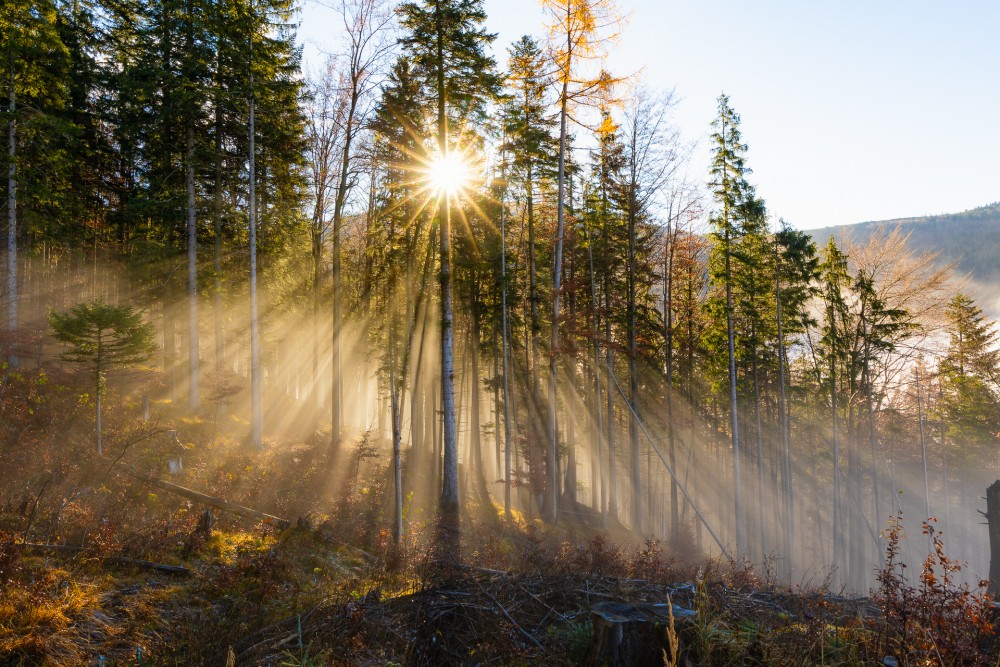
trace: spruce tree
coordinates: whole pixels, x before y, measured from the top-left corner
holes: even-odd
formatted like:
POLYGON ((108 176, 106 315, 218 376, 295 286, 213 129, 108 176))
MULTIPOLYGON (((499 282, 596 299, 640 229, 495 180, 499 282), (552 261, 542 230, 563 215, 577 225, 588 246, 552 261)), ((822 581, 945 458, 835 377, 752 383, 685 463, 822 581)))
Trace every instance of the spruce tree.
MULTIPOLYGON (((453 149, 460 150, 454 143, 448 126, 461 128, 463 122, 484 119, 487 101, 498 92, 500 82, 495 72, 495 63, 485 50, 495 37, 483 28, 486 17, 481 0, 421 0, 402 4, 399 8, 401 23, 406 32, 402 42, 408 48, 423 84, 425 97, 436 106, 436 148, 439 159, 448 159, 453 149)), ((459 515, 457 434, 455 420, 453 352, 453 315, 452 296, 450 198, 446 192, 438 195, 437 224, 440 232, 439 255, 439 277, 441 300, 441 356, 444 457, 441 505, 443 526, 457 530, 459 515)))
MULTIPOLYGON (((61 199, 69 185, 65 180, 71 158, 64 153, 64 139, 68 129, 60 123, 60 113, 66 102, 69 55, 57 28, 57 12, 52 0, 21 0, 0 4, 0 90, 5 106, 1 121, 7 128, 4 175, 7 197, 7 265, 6 278, 7 332, 12 335, 18 328, 19 283, 18 242, 27 224, 41 230, 68 212, 61 210, 61 199)), ((16 365, 16 355, 8 350, 8 360, 16 365)))
POLYGON ((1000 430, 1000 353, 995 349, 999 335, 993 322, 988 320, 979 306, 966 294, 958 293, 949 302, 946 312, 949 341, 947 351, 940 365, 942 397, 940 411, 946 425, 945 436, 953 449, 967 458, 995 444, 1000 430))
POLYGON ((716 253, 721 253, 721 261, 716 261, 713 271, 713 280, 722 281, 725 294, 726 339, 728 363, 728 380, 733 461, 736 549, 736 559, 743 559, 747 552, 741 468, 740 431, 738 412, 737 378, 736 371, 732 261, 734 244, 740 232, 738 210, 753 193, 745 178, 751 172, 745 163, 746 146, 742 143, 739 128, 740 118, 730 105, 728 96, 723 94, 718 98, 717 117, 712 123, 716 131, 712 134, 713 152, 710 187, 717 208, 711 219, 718 245, 716 253))

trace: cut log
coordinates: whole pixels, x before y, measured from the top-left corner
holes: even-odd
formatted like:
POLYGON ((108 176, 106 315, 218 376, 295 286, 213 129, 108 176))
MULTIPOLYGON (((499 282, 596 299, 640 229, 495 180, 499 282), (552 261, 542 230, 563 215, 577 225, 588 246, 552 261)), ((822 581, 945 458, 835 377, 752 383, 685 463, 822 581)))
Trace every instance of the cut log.
POLYGON ((685 650, 685 637, 693 626, 696 612, 669 604, 631 604, 612 602, 600 602, 592 608, 593 637, 589 650, 582 664, 588 667, 603 665, 610 667, 662 667, 669 664, 684 665, 697 665, 690 652, 685 650))
POLYGON ((990 551, 990 584, 988 590, 992 597, 997 597, 1000 592, 1000 479, 988 487, 986 496, 987 506, 986 517, 988 524, 990 551))

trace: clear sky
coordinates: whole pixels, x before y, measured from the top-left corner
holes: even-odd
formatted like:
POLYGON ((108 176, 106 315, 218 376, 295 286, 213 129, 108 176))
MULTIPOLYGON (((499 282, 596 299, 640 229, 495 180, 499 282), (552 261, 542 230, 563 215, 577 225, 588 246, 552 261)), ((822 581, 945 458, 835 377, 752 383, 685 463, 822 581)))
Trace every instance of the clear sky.
MULTIPOLYGON (((618 0, 629 21, 607 65, 617 73, 637 72, 653 87, 674 88, 680 100, 674 120, 688 140, 697 141, 691 173, 704 173, 708 159, 708 135, 718 93, 725 91, 740 114, 753 182, 773 213, 800 228, 958 211, 1000 200, 1000 0, 841 0, 837 2, 798 0, 618 0)), ((507 45, 524 33, 543 36, 543 17, 536 0, 485 0, 489 29, 499 34, 496 45, 498 60, 504 65, 507 45)), ((316 62, 316 46, 333 43, 339 26, 329 13, 307 0, 301 32, 308 64, 316 62)))

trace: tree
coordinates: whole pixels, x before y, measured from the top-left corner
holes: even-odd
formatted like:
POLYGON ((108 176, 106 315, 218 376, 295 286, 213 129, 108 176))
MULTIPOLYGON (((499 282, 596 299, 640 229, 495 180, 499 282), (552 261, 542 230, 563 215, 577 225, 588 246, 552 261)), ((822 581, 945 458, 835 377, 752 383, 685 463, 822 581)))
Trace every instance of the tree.
MULTIPOLYGON (((7 331, 12 332, 18 328, 18 236, 23 232, 18 225, 19 209, 34 216, 56 216, 53 207, 61 180, 52 177, 62 169, 47 169, 59 155, 53 112, 61 108, 65 101, 68 52, 56 29, 57 12, 52 0, 28 0, 23 2, 4 2, 0 7, 0 85, 6 94, 7 153, 6 157, 7 215, 7 331), (26 153, 18 154, 18 147, 27 148, 26 153), (17 199, 20 185, 22 200, 17 199)), ((16 365, 16 356, 11 352, 8 359, 16 365)))
POLYGON ((391 47, 387 34, 392 18, 386 0, 342 0, 340 5, 347 41, 344 100, 344 112, 340 150, 340 165, 333 211, 332 240, 332 380, 331 446, 336 446, 340 441, 342 416, 341 313, 341 250, 342 226, 346 203, 351 185, 351 168, 354 157, 354 140, 358 130, 365 123, 365 106, 391 47))
POLYGON ((722 279, 725 291, 725 309, 732 447, 737 558, 742 559, 746 553, 746 534, 741 473, 740 431, 739 427, 734 324, 732 251, 735 238, 740 232, 738 224, 738 210, 753 193, 745 177, 751 173, 745 162, 746 145, 742 144, 739 128, 740 118, 730 105, 728 96, 724 94, 718 98, 718 117, 712 122, 716 131, 710 136, 714 145, 711 169, 712 180, 709 184, 718 209, 711 219, 719 243, 717 253, 722 253, 721 266, 716 262, 712 277, 717 281, 722 279))
POLYGON ((103 398, 106 388, 106 375, 110 370, 140 364, 148 359, 156 347, 154 340, 154 329, 151 324, 143 322, 142 313, 129 306, 114 306, 98 302, 76 305, 65 313, 51 313, 49 319, 54 338, 71 346, 62 355, 63 360, 87 365, 92 369, 95 383, 96 450, 99 456, 103 455, 101 411, 103 398))
POLYGON ((832 530, 833 558, 834 567, 842 572, 846 565, 846 545, 844 539, 844 514, 842 496, 842 476, 839 415, 841 410, 841 402, 838 380, 839 369, 845 364, 847 353, 843 338, 848 326, 847 320, 848 314, 845 291, 849 281, 847 257, 838 247, 832 235, 827 245, 820 265, 822 297, 825 311, 823 330, 821 359, 825 360, 831 424, 833 463, 833 507, 832 530))
MULTIPOLYGON (((523 193, 527 232, 526 256, 528 277, 528 297, 530 309, 530 366, 528 370, 531 396, 528 402, 530 447, 534 450, 539 443, 548 443, 547 428, 540 413, 542 402, 539 358, 541 323, 538 269, 537 216, 536 197, 544 196, 554 171, 553 159, 556 149, 552 132, 556 124, 546 109, 545 90, 548 84, 544 54, 532 38, 524 36, 509 49, 509 98, 506 117, 504 150, 511 155, 511 170, 510 179, 523 193)), ((533 456, 528 460, 535 461, 539 457, 533 456)))
POLYGON ((941 412, 946 425, 946 438, 967 457, 996 443, 1000 430, 1000 355, 996 348, 998 336, 994 323, 988 320, 979 306, 966 294, 958 293, 950 300, 946 312, 949 341, 947 351, 940 365, 942 391, 941 412))
MULTIPOLYGON (((402 4, 399 8, 401 24, 408 31, 402 42, 410 49, 427 97, 436 105, 436 145, 438 159, 449 160, 452 148, 448 122, 453 118, 460 124, 473 117, 483 118, 487 101, 497 93, 500 83, 495 71, 495 63, 485 50, 495 37, 482 27, 486 17, 481 0, 421 0, 402 4)), ((441 503, 443 526, 457 528, 459 507, 457 435, 455 422, 452 305, 450 193, 440 192, 437 199, 437 222, 440 233, 439 254, 439 277, 441 300, 441 357, 444 458, 441 503)))
POLYGON ((549 16, 549 51, 556 70, 555 82, 559 90, 559 136, 557 182, 557 222, 553 260, 552 318, 550 343, 548 420, 549 440, 548 459, 551 463, 549 468, 545 518, 554 522, 558 515, 558 490, 560 486, 558 476, 557 381, 562 271, 565 218, 566 185, 569 131, 568 125, 572 107, 611 88, 615 81, 602 70, 596 77, 581 74, 581 65, 590 60, 600 59, 606 46, 616 35, 615 29, 620 22, 613 0, 542 0, 542 5, 549 16))
POLYGON ((626 107, 622 127, 624 167, 621 193, 627 226, 628 261, 627 266, 627 320, 630 388, 630 433, 633 506, 633 529, 644 531, 639 438, 639 369, 640 311, 648 303, 653 281, 652 266, 642 261, 652 250, 651 218, 658 198, 673 177, 680 163, 678 133, 668 120, 668 114, 673 104, 672 93, 658 94, 639 87, 626 107))

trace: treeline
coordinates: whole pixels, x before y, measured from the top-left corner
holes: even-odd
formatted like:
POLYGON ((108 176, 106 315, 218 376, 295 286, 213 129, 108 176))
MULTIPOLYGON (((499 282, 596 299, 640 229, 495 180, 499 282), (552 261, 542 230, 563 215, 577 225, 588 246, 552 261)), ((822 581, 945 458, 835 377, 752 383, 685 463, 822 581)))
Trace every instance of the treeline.
POLYGON ((437 495, 447 523, 458 524, 460 478, 485 503, 502 496, 505 513, 626 526, 637 532, 699 542, 705 530, 726 554, 759 562, 779 553, 785 576, 832 567, 839 582, 861 591, 882 549, 879 530, 901 505, 915 516, 930 514, 932 485, 948 509, 972 515, 961 475, 987 460, 1000 432, 1000 368, 992 326, 927 253, 914 253, 899 232, 875 235, 862 245, 815 244, 809 236, 773 219, 753 185, 738 115, 725 95, 720 96, 711 139, 711 173, 690 177, 687 146, 672 124, 673 98, 601 69, 620 19, 610 0, 545 0, 545 36, 520 38, 497 64, 481 1, 344 0, 333 56, 308 80, 302 74, 290 0, 5 3, 0 20, 7 123, 8 308, 4 353, 12 360, 29 353, 19 342, 18 286, 30 278, 18 252, 91 247, 126 268, 146 307, 162 314, 163 369, 184 376, 189 408, 200 409, 201 357, 250 376, 255 445, 271 430, 258 394, 289 395, 318 408, 307 419, 329 430, 332 452, 372 422, 361 403, 372 398, 384 438, 392 444, 396 538, 402 539, 404 490, 422 486, 437 495), (256 303, 229 329, 221 323, 255 277, 258 251, 264 266, 262 320, 280 328, 285 354, 258 359, 256 303), (187 351, 173 338, 179 304, 188 308, 187 351), (899 491, 920 481, 921 491, 900 501, 899 491))

